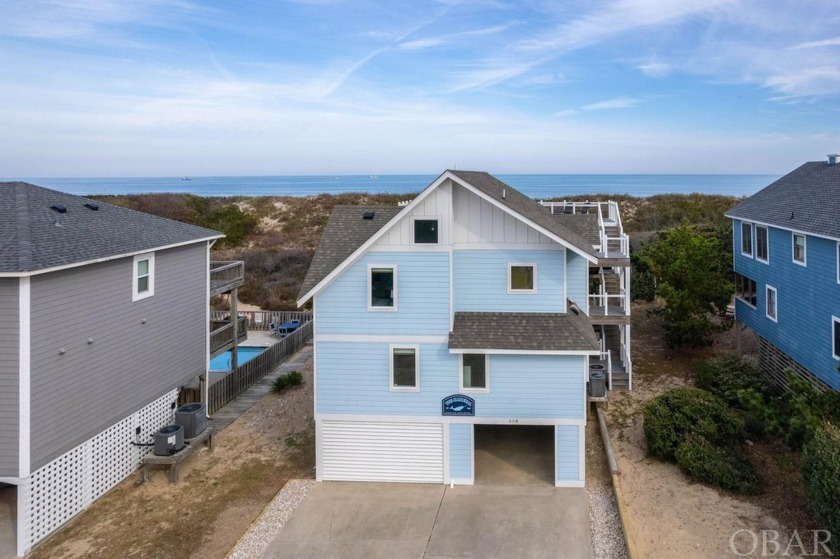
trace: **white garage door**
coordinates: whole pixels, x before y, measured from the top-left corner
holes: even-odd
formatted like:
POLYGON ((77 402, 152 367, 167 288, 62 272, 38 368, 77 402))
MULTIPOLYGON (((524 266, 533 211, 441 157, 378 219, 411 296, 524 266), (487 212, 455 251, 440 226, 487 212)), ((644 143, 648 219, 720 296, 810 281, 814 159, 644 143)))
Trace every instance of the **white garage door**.
POLYGON ((322 480, 416 482, 443 483, 443 424, 351 422, 324 420, 322 424, 322 480))

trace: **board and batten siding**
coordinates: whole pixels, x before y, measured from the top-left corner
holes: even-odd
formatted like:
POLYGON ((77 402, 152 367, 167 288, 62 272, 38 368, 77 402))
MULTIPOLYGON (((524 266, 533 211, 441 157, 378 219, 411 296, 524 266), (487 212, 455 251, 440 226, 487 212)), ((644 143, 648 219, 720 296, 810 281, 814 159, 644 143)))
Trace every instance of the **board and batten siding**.
MULTIPOLYGON (((397 224, 377 241, 376 246, 413 245, 413 219, 426 219, 437 218, 439 226, 438 233, 438 245, 450 245, 450 220, 451 192, 452 184, 446 183, 441 185, 425 198, 407 215, 403 216, 397 224)), ((435 245, 423 245, 428 248, 435 245)))
POLYGON ((317 334, 362 334, 447 335, 449 330, 449 252, 369 252, 354 263, 320 293, 316 297, 315 306, 317 334), (368 310, 368 265, 397 267, 397 310, 368 310))
POLYGON ((521 244, 554 244, 552 240, 515 217, 502 210, 463 187, 455 185, 453 191, 453 219, 452 230, 453 242, 457 244, 508 244, 512 243, 521 244))
POLYGON ((588 302, 589 302, 588 295, 589 267, 587 259, 572 251, 566 250, 566 264, 567 268, 566 277, 566 289, 568 299, 575 303, 588 315, 589 311, 588 302))
POLYGON ((556 479, 560 482, 567 481, 575 481, 579 480, 581 476, 580 467, 580 436, 581 427, 574 425, 555 425, 555 432, 556 439, 555 448, 556 479))
POLYGON ((474 479, 473 468, 473 425, 469 423, 453 423, 448 425, 450 432, 449 439, 450 453, 449 451, 450 473, 451 480, 459 480, 463 482, 471 481, 474 479))
MULTIPOLYGON (((204 243, 155 252, 154 296, 132 302, 133 258, 127 258, 35 276, 32 280, 32 466, 34 470, 203 372, 206 364, 207 248, 204 243)), ((140 433, 141 441, 149 441, 152 433, 140 433)))
MULTIPOLYGON (((373 414, 385 416, 441 416, 441 399, 459 391, 459 355, 449 353, 447 343, 420 343, 420 390, 415 392, 390 391, 389 363, 390 351, 388 342, 339 342, 317 341, 317 414, 373 414)), ((490 391, 486 393, 463 392, 476 400, 476 417, 566 418, 576 419, 584 417, 584 356, 518 355, 494 355, 490 355, 490 391)))
POLYGON ((738 320, 774 345, 836 390, 840 390, 840 373, 832 353, 832 316, 840 317, 840 285, 837 281, 837 241, 807 235, 806 244, 806 267, 792 262, 792 236, 790 231, 769 227, 769 264, 741 255, 741 221, 733 220, 735 271, 757 282, 757 304, 755 309, 740 299, 736 299, 736 316, 738 320), (777 290, 777 322, 766 316, 766 289, 768 285, 777 290))
POLYGON ((19 353, 20 349, 19 340, 19 278, 0 278, 0 477, 18 477, 19 473, 18 455, 19 437, 19 353))
POLYGON ((454 303, 455 311, 540 312, 566 312, 565 267, 565 249, 555 250, 528 250, 510 249, 488 250, 456 250, 453 254, 454 284, 454 303), (508 293, 508 265, 517 264, 536 264, 536 293, 508 293))

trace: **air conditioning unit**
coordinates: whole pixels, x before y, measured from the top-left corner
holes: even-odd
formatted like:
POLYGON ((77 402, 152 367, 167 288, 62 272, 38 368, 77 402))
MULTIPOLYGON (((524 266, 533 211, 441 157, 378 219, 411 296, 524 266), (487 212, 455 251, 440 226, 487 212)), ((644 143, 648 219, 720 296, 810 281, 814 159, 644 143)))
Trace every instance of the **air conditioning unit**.
POLYGON ((154 454, 160 456, 168 456, 174 454, 179 451, 184 447, 184 428, 180 425, 171 424, 164 427, 154 434, 154 454))
POLYGON ((207 421, 205 410, 205 404, 201 403, 192 403, 181 406, 175 411, 175 424, 183 426, 185 439, 190 439, 194 438, 200 434, 206 429, 207 421))

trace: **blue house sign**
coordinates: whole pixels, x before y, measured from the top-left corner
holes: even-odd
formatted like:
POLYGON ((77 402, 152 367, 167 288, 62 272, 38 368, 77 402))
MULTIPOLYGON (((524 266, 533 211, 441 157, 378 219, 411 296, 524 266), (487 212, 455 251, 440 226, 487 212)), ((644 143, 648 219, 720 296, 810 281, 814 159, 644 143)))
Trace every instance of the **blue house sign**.
POLYGON ((458 394, 455 394, 442 399, 442 415, 447 416, 475 416, 475 401, 470 397, 458 394))

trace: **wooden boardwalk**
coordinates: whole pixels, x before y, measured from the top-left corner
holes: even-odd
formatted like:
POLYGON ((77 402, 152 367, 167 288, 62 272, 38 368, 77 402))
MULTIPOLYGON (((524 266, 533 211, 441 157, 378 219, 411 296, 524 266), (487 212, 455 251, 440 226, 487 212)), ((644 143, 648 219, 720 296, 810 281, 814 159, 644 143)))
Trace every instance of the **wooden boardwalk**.
POLYGON ((217 434, 246 411, 252 407, 262 396, 271 391, 274 380, 281 375, 301 368, 313 355, 313 346, 307 344, 281 364, 238 396, 215 412, 208 421, 208 427, 212 427, 217 434))

